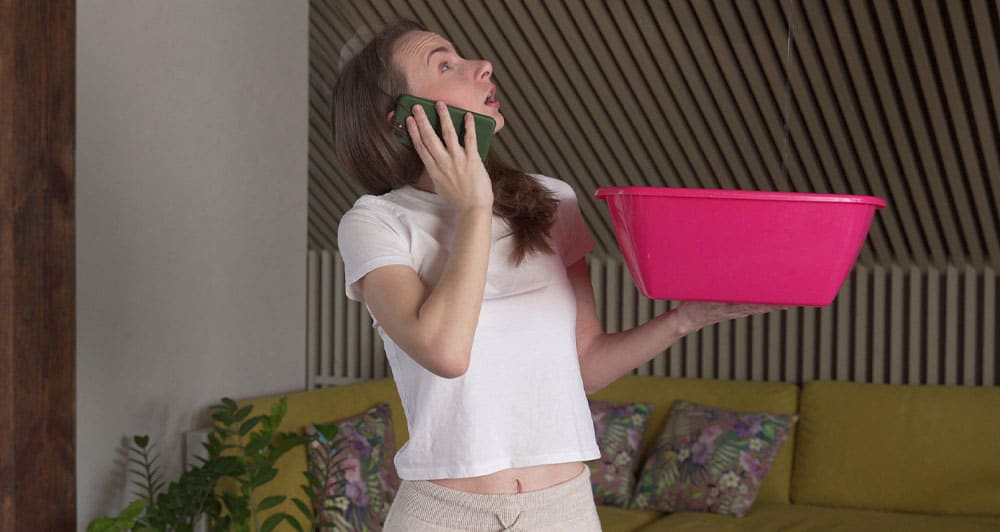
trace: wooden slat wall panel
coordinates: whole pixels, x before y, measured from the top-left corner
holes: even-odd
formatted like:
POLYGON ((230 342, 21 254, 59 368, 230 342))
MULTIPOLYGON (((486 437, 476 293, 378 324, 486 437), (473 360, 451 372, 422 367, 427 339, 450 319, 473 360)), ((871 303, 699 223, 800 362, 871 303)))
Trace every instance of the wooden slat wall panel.
POLYGON ((310 60, 309 247, 335 250, 338 219, 363 190, 339 169, 333 157, 329 121, 329 96, 345 44, 360 30, 378 27, 399 16, 410 17, 451 38, 465 55, 493 60, 503 111, 510 125, 495 141, 496 150, 522 168, 560 177, 577 189, 585 217, 604 255, 619 254, 604 204, 591 195, 601 185, 641 185, 871 194, 888 199, 889 208, 877 214, 859 260, 864 265, 1000 268, 1000 161, 998 111, 1000 104, 1000 16, 993 0, 901 0, 893 3, 862 0, 622 0, 469 0, 464 2, 383 0, 312 0, 310 60))
MULTIPOLYGON (((637 374, 734 380, 760 380, 802 383, 818 379, 897 384, 942 384, 993 386, 1000 384, 996 331, 1000 294, 995 270, 948 267, 943 270, 859 265, 850 274, 832 305, 823 308, 799 307, 782 312, 717 324, 685 338, 633 372, 637 374)), ((309 251, 310 293, 319 292, 318 300, 331 303, 309 304, 310 387, 388 376, 389 370, 380 340, 364 307, 343 297, 343 268, 338 254, 325 251, 309 251)), ((640 296, 626 268, 616 259, 590 256, 589 265, 601 322, 608 333, 633 328, 678 305, 640 296)))
MULTIPOLYGON (((600 186, 635 185, 871 194, 888 199, 889 207, 877 213, 853 274, 833 305, 724 324, 684 341, 636 372, 655 375, 717 375, 724 378, 786 380, 829 378, 882 382, 996 383, 996 273, 1000 268, 1000 12, 994 0, 622 0, 465 0, 311 0, 310 41, 309 249, 335 250, 338 219, 363 191, 339 169, 331 151, 329 96, 345 44, 358 33, 404 15, 451 39, 465 56, 490 58, 508 126, 496 139, 494 149, 523 169, 560 177, 576 189, 583 215, 598 245, 592 264, 601 318, 610 330, 623 330, 677 304, 643 299, 631 290, 604 204, 591 195, 600 186)), ((319 294, 309 308, 353 318, 352 325, 321 322, 338 340, 311 337, 319 380, 385 375, 384 357, 365 358, 381 347, 364 311, 354 303, 319 294)), ((331 261, 326 276, 316 275, 320 285, 338 272, 331 261)))

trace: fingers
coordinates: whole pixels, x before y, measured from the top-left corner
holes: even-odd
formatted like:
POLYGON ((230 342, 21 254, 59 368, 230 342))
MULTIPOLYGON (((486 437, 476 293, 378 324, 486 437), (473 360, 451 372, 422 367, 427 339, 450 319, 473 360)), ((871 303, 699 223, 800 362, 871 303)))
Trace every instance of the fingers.
POLYGON ((448 151, 444 146, 434 130, 423 108, 419 105, 414 105, 412 110, 413 115, 407 119, 408 129, 414 146, 425 165, 429 169, 440 166, 440 162, 445 160, 449 156, 448 151))
MULTIPOLYGON (((419 122, 415 116, 410 116, 406 118, 406 124, 408 132, 411 138, 412 144, 418 155, 428 169, 436 166, 434 159, 423 141, 423 137, 420 131, 419 122)), ((414 111, 414 115, 418 112, 414 111)))
POLYGON ((741 303, 697 302, 685 301, 676 310, 681 311, 701 327, 732 319, 739 319, 761 314, 785 310, 792 307, 787 305, 770 305, 741 303))
POLYGON ((475 129, 474 118, 471 112, 466 112, 464 116, 465 136, 464 141, 464 145, 467 156, 471 157, 474 155, 478 158, 478 150, 476 133, 475 129))
POLYGON ((440 122, 442 135, 445 145, 449 151, 453 151, 459 149, 459 145, 455 128, 450 115, 444 102, 438 101, 435 105, 440 122))

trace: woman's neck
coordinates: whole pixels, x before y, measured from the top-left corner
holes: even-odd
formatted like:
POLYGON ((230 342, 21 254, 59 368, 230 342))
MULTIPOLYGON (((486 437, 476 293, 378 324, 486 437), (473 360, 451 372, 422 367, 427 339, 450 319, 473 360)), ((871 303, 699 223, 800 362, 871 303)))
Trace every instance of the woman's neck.
POLYGON ((427 173, 422 173, 420 177, 413 185, 414 187, 427 192, 435 193, 435 189, 432 181, 427 173))

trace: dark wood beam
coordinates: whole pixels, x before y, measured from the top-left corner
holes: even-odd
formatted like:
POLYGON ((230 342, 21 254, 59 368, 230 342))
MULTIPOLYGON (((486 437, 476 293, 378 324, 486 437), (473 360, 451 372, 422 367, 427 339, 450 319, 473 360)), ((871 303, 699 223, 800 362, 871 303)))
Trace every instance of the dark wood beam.
POLYGON ((0 0, 0 530, 76 530, 75 429, 75 140, 75 2, 71 0, 0 0))

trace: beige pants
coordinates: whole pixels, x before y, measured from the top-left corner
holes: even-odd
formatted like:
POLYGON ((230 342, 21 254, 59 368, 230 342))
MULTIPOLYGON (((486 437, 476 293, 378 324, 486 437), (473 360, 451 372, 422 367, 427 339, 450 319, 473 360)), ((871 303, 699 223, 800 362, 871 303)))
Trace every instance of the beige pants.
POLYGON ((585 464, 583 470, 577 477, 545 489, 522 493, 504 494, 480 494, 451 489, 428 481, 403 480, 391 506, 383 528, 384 532, 426 532, 465 531, 488 532, 510 531, 545 532, 600 532, 601 528, 592 492, 589 469, 585 464))

